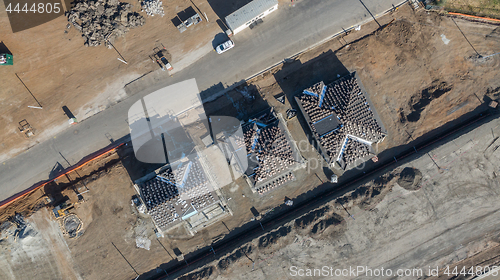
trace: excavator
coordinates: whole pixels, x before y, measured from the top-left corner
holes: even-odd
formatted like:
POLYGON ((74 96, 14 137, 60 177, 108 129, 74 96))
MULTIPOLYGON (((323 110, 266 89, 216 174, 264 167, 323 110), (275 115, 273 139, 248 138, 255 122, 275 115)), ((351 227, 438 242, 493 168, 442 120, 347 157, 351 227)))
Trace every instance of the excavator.
POLYGON ((73 208, 74 208, 75 205, 74 204, 69 202, 69 200, 68 200, 64 202, 63 202, 55 207, 53 209, 53 213, 56 219, 60 219, 69 214, 69 210, 73 208))

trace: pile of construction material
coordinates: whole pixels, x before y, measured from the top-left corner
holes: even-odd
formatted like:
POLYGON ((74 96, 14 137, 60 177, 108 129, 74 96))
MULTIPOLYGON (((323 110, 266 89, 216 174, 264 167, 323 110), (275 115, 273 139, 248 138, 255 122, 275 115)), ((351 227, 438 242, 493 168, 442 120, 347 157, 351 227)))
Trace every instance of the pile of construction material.
POLYGON ((158 0, 143 0, 141 4, 142 10, 143 12, 147 12, 145 13, 150 16, 159 15, 162 17, 164 16, 164 12, 163 8, 162 1, 158 0))
POLYGON ((109 43, 113 43, 115 39, 122 36, 130 30, 128 29, 142 26, 145 22, 145 18, 137 13, 132 11, 132 4, 121 2, 117 0, 78 0, 74 2, 74 6, 70 11, 66 13, 68 20, 76 29, 80 31, 85 40, 85 46, 97 46, 104 44, 111 49, 109 43))
POLYGON ((151 242, 147 237, 138 236, 137 238, 136 236, 136 247, 138 248, 142 248, 148 250, 150 250, 151 242))

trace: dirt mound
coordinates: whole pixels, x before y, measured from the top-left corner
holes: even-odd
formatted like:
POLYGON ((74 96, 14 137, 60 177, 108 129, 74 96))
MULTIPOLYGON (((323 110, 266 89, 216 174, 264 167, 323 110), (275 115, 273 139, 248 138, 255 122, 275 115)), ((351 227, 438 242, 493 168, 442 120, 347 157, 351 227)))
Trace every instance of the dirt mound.
POLYGON ((429 43, 430 35, 421 32, 421 26, 403 19, 399 19, 384 29, 376 32, 376 38, 370 38, 370 40, 379 40, 382 45, 394 51, 396 65, 399 66, 405 65, 407 62, 420 57, 429 55, 424 50, 430 50, 429 43))
POLYGON ((262 247, 267 247, 272 244, 276 243, 278 239, 287 235, 291 232, 291 227, 289 226, 285 226, 287 227, 283 227, 264 236, 259 239, 259 247, 264 248, 262 247))
POLYGON ((219 261, 218 266, 221 270, 224 270, 228 268, 230 264, 235 262, 243 256, 245 255, 246 256, 252 252, 252 246, 250 245, 249 247, 245 246, 239 249, 234 253, 227 257, 219 261))
POLYGON ((320 233, 327 229, 329 226, 333 225, 340 224, 343 219, 342 218, 342 217, 337 214, 333 213, 332 216, 326 219, 320 221, 314 225, 311 231, 312 234, 320 233))
POLYGON ((331 209, 327 206, 322 208, 312 211, 305 215, 295 220, 295 226, 300 228, 304 228, 319 218, 325 215, 325 213, 329 211, 331 209))
POLYGON ((422 173, 417 169, 409 167, 405 167, 402 171, 399 176, 397 183, 402 187, 407 190, 413 191, 419 189, 422 178, 422 173))
POLYGON ((500 97, 500 87, 495 87, 497 88, 488 88, 486 94, 488 96, 491 98, 495 99, 499 97, 500 97))
POLYGON ((0 214, 0 223, 8 220, 17 213, 21 213, 24 217, 29 217, 32 213, 45 206, 44 200, 42 199, 43 195, 43 190, 38 190, 24 196, 20 199, 16 200, 7 206, 3 208, 0 214))
POLYGON ((400 110, 400 121, 403 123, 407 121, 412 122, 416 122, 420 120, 421 114, 424 110, 431 102, 433 100, 437 99, 452 89, 446 82, 434 81, 431 86, 424 89, 418 94, 412 96, 409 103, 411 112, 407 114, 405 114, 403 109, 400 110))
POLYGON ((181 277, 177 279, 181 280, 195 280, 208 279, 212 274, 214 270, 213 266, 209 266, 201 270, 181 277))
POLYGON ((376 178, 369 183, 361 186, 357 188, 353 191, 343 196, 336 199, 336 203, 340 205, 347 205, 352 201, 359 204, 368 205, 375 204, 383 198, 392 187, 391 181, 396 177, 391 173, 388 173, 383 175, 376 178))
POLYGON ((494 29, 490 34, 486 35, 487 38, 491 38, 498 39, 500 38, 500 27, 498 27, 494 29))

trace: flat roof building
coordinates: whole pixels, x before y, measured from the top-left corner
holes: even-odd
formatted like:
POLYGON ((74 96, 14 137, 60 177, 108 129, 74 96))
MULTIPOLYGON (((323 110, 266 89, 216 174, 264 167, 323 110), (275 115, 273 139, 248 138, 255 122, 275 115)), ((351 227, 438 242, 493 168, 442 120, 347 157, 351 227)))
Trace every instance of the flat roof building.
POLYGON ((252 28, 257 22, 270 13, 278 9, 278 0, 254 0, 241 8, 226 17, 225 19, 228 26, 231 30, 234 35, 248 27, 252 28))

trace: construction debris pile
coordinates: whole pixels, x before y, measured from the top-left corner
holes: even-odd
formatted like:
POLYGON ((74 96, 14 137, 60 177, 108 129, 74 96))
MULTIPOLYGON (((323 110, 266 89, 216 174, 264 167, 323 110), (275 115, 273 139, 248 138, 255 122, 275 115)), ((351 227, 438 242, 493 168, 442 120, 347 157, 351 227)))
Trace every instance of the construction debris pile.
POLYGON ((136 237, 136 246, 137 248, 141 248, 145 249, 149 251, 150 249, 151 244, 151 240, 150 240, 146 237, 145 237, 140 236, 136 237))
POLYGON ((145 11, 148 16, 160 15, 162 18, 164 15, 164 13, 162 1, 158 0, 143 0, 141 4, 142 10, 144 13, 145 11))
POLYGON ((32 226, 32 225, 25 221, 21 214, 17 213, 16 215, 12 217, 7 221, 1 224, 0 225, 0 242, 8 240, 15 242, 35 236, 37 233, 32 226))
POLYGON ((78 0, 74 3, 74 7, 70 11, 66 13, 68 20, 76 29, 80 31, 85 40, 85 46, 98 46, 104 43, 108 48, 112 48, 108 43, 113 43, 115 38, 123 36, 131 28, 142 26, 145 22, 145 18, 137 13, 132 11, 132 4, 121 2, 117 0, 78 0))

